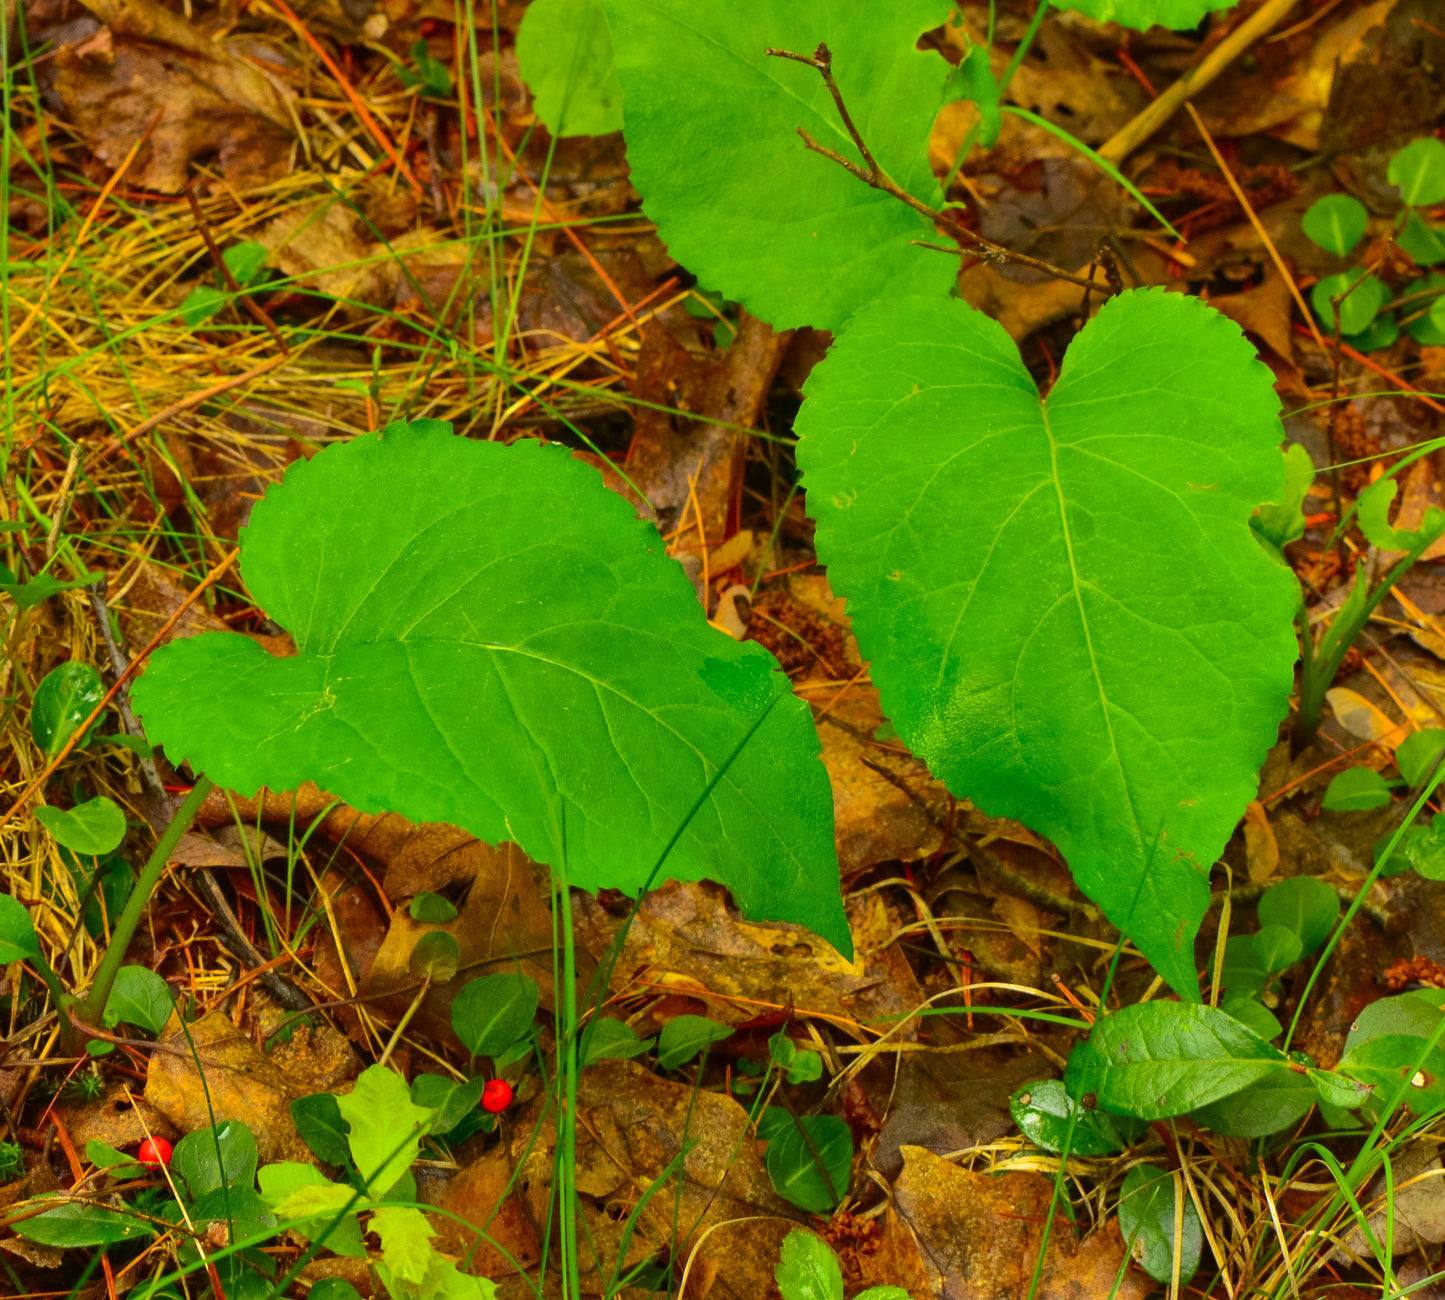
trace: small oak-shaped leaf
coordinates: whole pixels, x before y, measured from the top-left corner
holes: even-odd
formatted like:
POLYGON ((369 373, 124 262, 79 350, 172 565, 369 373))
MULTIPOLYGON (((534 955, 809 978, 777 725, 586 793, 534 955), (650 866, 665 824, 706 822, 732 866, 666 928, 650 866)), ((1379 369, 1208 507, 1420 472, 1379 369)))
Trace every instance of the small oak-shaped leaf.
POLYGON ((956 259, 912 244, 937 238, 930 220, 805 146, 798 130, 857 165, 864 165, 817 70, 765 53, 771 47, 811 56, 821 42, 830 48, 835 81, 870 153, 896 183, 935 209, 942 198, 927 157, 927 140, 954 70, 936 52, 917 50, 918 38, 950 17, 948 0, 893 0, 885 4, 819 4, 812 0, 606 0, 617 72, 625 97, 625 130, 631 179, 672 254, 706 284, 776 327, 836 328, 864 303, 901 294, 947 293, 956 276, 956 259))
POLYGON ((1078 882, 1183 997, 1198 998, 1193 939, 1209 899, 1207 875, 1256 790, 1257 772, 1286 709, 1297 648, 1290 624, 1299 585, 1258 543, 1248 521, 1260 502, 1282 500, 1285 467, 1272 377, 1232 322, 1192 298, 1153 290, 1111 299, 1073 342, 1045 402, 1002 326, 959 302, 887 302, 858 315, 811 376, 797 429, 810 511, 818 522, 817 546, 900 736, 953 791, 993 815, 1015 818, 1057 842, 1078 882))
POLYGON ((220 783, 246 793, 313 781, 362 812, 394 811, 418 822, 451 822, 492 843, 510 839, 539 861, 565 866, 572 886, 638 891, 677 834, 659 877, 723 882, 751 917, 799 922, 851 953, 838 884, 831 793, 810 714, 768 654, 711 629, 681 568, 666 557, 659 534, 564 448, 523 440, 508 446, 453 437, 444 423, 420 421, 392 426, 298 462, 256 508, 242 541, 242 571, 253 598, 296 638, 297 656, 275 659, 242 635, 209 634, 175 643, 158 652, 134 693, 149 736, 220 783))

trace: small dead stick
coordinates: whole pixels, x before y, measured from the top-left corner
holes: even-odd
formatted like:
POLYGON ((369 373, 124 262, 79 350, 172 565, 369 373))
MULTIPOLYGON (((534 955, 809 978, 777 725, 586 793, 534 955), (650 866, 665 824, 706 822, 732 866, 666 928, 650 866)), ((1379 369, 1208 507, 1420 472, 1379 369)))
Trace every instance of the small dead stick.
MULTIPOLYGON (((1031 267, 1052 277, 1089 289, 1102 288, 1096 282, 1025 254, 1008 249, 968 229, 949 213, 935 210, 898 185, 878 164, 851 118, 831 70, 832 55, 825 43, 820 43, 812 56, 772 47, 765 49, 767 55, 803 63, 819 72, 837 108, 844 126, 867 166, 861 167, 818 142, 802 126, 796 129, 806 147, 835 163, 869 186, 884 192, 904 203, 937 225, 943 225, 953 237, 969 242, 980 256, 989 261, 1008 261, 1031 267)), ((958 252, 919 240, 913 242, 920 246, 950 252, 958 252)))
POLYGON ((114 699, 139 667, 154 650, 196 600, 228 571, 239 556, 239 548, 233 548, 206 576, 202 581, 184 600, 112 685, 90 713, 75 730, 67 742, 42 771, 25 789, 0 819, 0 829, 4 828, 45 784, 114 699))
POLYGON ((268 331, 283 353, 289 354, 290 348, 267 313, 250 295, 244 293, 224 259, 214 240, 199 204, 194 195, 192 185, 188 183, 184 192, 195 222, 213 261, 231 292, 250 315, 268 331))

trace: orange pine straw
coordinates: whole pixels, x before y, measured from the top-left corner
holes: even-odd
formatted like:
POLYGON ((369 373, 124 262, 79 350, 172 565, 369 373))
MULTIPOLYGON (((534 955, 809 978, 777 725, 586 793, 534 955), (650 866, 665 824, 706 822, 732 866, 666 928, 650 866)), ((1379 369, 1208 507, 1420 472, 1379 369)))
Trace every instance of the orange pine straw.
POLYGON ((823 719, 828 713, 842 698, 852 686, 859 682, 869 669, 869 663, 865 662, 848 682, 843 685, 814 718, 815 724, 823 719))
MULTIPOLYGON (((1445 414, 1445 407, 1424 392, 1341 340, 1339 346, 1343 354, 1383 377, 1388 379, 1429 407, 1439 413, 1445 414)), ((1310 330, 1298 324, 1292 324, 1292 329, 1299 334, 1309 334, 1310 330)), ((1364 398, 1375 394, 1359 394, 1364 398)))
POLYGON ((1148 94, 1152 99, 1157 97, 1158 93, 1144 72, 1132 58, 1124 47, 1121 46, 1115 50, 1115 55, 1123 65, 1148 94))
POLYGON ((0 829, 4 828, 36 792, 41 789, 123 687, 195 601, 229 569, 239 556, 238 546, 212 568, 203 580, 182 602, 109 689, 91 712, 75 730, 68 741, 43 770, 26 788, 0 820, 0 829))
POLYGON ((334 60, 316 39, 284 0, 268 0, 302 39, 310 46, 340 85, 348 101, 371 135, 410 184, 419 198, 426 197, 423 188, 387 135, 366 106, 334 60))
POLYGON ((1277 269, 1285 281, 1310 330, 1321 349, 1328 352, 1327 346, 1314 323, 1313 315, 1305 304, 1299 289, 1268 233, 1263 226, 1241 187, 1223 158, 1192 104, 1186 103, 1186 107, 1196 127, 1234 195, 1268 252, 1277 269))

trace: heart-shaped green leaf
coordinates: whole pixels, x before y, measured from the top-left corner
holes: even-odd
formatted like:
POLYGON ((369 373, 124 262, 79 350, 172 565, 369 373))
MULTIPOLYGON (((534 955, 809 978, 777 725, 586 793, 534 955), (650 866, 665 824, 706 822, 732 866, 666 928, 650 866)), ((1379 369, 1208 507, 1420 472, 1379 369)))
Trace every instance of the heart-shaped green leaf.
POLYGON ((117 848, 125 836, 126 824, 124 813, 114 801, 105 796, 99 796, 65 810, 42 805, 35 809, 36 819, 48 830, 58 843, 78 854, 90 856, 106 854, 117 848))
POLYGON ((779 328, 803 325, 834 329, 863 304, 885 297, 919 293, 945 295, 956 277, 957 260, 910 243, 937 238, 930 220, 806 147, 798 130, 860 167, 864 165, 817 70, 765 53, 770 46, 810 57, 821 42, 831 50, 833 75, 870 152, 897 184, 936 209, 941 197, 925 148, 933 121, 942 105, 953 68, 935 52, 916 49, 919 36, 949 19, 947 0, 893 0, 888 4, 819 5, 812 0, 606 0, 617 71, 623 90, 630 175, 670 252, 704 283, 779 328))
POLYGON ((253 598, 296 637, 297 657, 273 658, 244 636, 208 633, 159 651, 133 692, 150 737, 228 787, 290 789, 310 779, 362 811, 393 811, 420 822, 451 822, 492 843, 511 839, 540 862, 565 865, 572 886, 638 891, 677 835, 660 878, 718 880, 754 917, 799 922, 851 953, 838 885, 831 792, 810 713, 767 653, 710 628, 688 581, 653 529, 566 449, 525 440, 507 446, 455 437, 438 421, 397 424, 297 463, 256 508, 242 542, 242 570, 253 598))
POLYGON ((1207 874, 1256 789, 1256 774, 1286 709, 1297 646, 1290 626, 1299 586, 1262 548, 1248 525, 1258 503, 1283 498, 1284 465, 1272 378, 1232 322, 1184 295, 1149 290, 1115 297, 1072 343, 1050 397, 1044 402, 1002 327, 958 301, 883 303, 856 318, 808 382, 799 454, 819 548, 898 733, 951 789, 993 815, 1017 818, 1056 841, 1080 884, 1184 997, 1197 997, 1193 937, 1208 901, 1207 874))
POLYGON ((1387 180, 1400 189, 1403 201, 1410 206, 1430 206, 1445 199, 1445 143, 1431 136, 1424 136, 1406 145, 1393 156, 1387 168, 1387 180))
POLYGON ((1369 210, 1358 199, 1346 194, 1330 194, 1317 199, 1302 216, 1301 223, 1304 233, 1320 248, 1340 256, 1348 254, 1363 236, 1368 224, 1369 210))

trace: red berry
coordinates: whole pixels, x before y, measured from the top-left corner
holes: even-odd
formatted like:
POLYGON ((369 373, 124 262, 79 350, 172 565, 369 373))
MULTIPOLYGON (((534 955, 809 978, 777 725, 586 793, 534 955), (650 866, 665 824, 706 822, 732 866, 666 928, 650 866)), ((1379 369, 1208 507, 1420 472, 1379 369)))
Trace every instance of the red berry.
POLYGON ((169 1165, 172 1157, 172 1144, 164 1138, 151 1138, 142 1142, 137 1152, 137 1159, 143 1165, 149 1168, 169 1165))
POLYGON ((481 1104, 484 1109, 493 1114, 501 1113, 509 1107, 513 1099, 513 1088, 506 1080, 494 1079, 486 1084, 482 1093, 481 1104))

